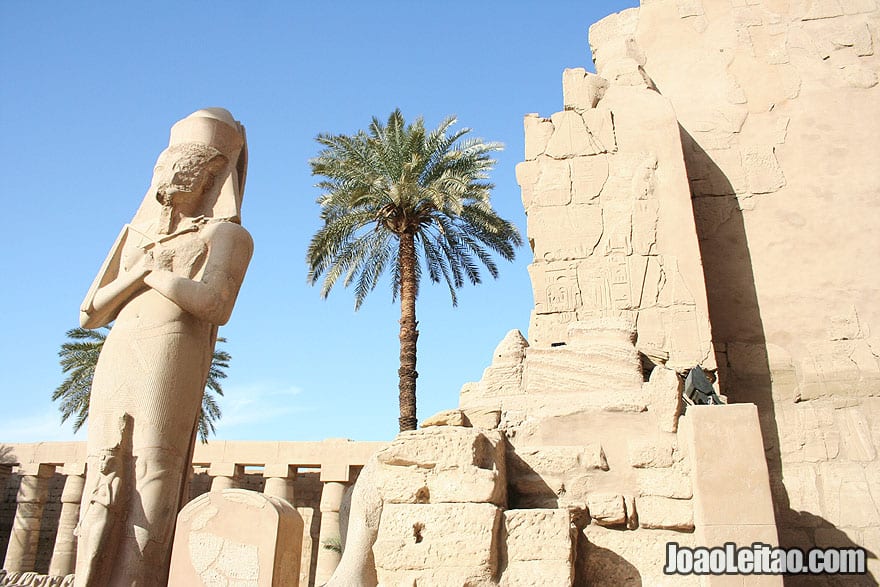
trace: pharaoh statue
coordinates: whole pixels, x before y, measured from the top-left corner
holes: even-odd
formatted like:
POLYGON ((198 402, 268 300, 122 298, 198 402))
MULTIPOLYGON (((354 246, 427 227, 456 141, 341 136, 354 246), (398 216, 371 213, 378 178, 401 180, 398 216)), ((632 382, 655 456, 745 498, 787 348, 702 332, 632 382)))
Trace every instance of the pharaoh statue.
POLYGON ((184 501, 201 404, 219 326, 228 321, 253 250, 250 234, 239 223, 247 160, 244 129, 225 109, 211 108, 195 112, 172 126, 169 147, 159 155, 149 190, 131 222, 123 227, 84 301, 79 319, 83 327, 94 328, 113 322, 96 367, 91 392, 88 432, 88 469, 80 517, 76 573, 76 586, 165 586, 176 516, 184 501))

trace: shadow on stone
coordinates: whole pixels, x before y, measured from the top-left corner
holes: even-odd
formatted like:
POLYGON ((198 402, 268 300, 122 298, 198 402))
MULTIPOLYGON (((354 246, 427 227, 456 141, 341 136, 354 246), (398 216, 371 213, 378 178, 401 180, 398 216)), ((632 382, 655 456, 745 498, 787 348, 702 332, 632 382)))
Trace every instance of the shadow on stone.
POLYGON ((600 586, 641 587, 643 583, 642 578, 637 568, 625 559, 613 551, 588 542, 582 530, 577 534, 577 554, 574 580, 573 584, 577 587, 600 586))
POLYGON ((10 465, 15 464, 19 461, 13 451, 13 447, 4 444, 0 444, 0 465, 10 465))
POLYGON ((508 509, 554 508, 558 507, 559 497, 534 469, 520 457, 516 453, 512 446, 508 442, 506 454, 507 475, 509 480, 513 480, 508 486, 508 509))

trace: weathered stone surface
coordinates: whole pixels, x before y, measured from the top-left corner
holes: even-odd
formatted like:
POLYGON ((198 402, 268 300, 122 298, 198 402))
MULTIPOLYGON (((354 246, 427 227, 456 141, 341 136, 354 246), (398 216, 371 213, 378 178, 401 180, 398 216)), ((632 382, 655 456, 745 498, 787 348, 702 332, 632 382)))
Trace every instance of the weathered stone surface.
POLYGON ((585 322, 572 322, 567 329, 567 346, 548 349, 531 349, 525 361, 524 384, 527 393, 537 393, 543 390, 581 392, 605 389, 612 389, 620 395, 629 392, 641 395, 642 378, 638 356, 634 346, 632 324, 625 319, 595 319, 585 322))
POLYGON ((506 503, 506 484, 503 441, 496 432, 491 440, 486 434, 475 428, 441 426, 400 433, 390 446, 376 454, 379 464, 375 484, 382 489, 383 500, 387 503, 453 503, 458 502, 493 503, 503 508, 506 503))
POLYGON ((569 160, 571 179, 572 203, 579 204, 595 203, 605 184, 609 174, 608 155, 602 154, 584 157, 576 157, 569 160))
POLYGON ((674 541, 685 547, 694 547, 693 534, 658 529, 630 531, 610 529, 595 525, 585 527, 579 539, 579 554, 575 578, 584 584, 606 586, 637 585, 669 587, 700 585, 698 576, 669 576, 662 572, 665 562, 667 543, 674 541))
POLYGON ((644 387, 648 397, 649 411, 655 416, 659 430, 665 432, 673 432, 677 430, 679 417, 682 410, 684 383, 681 377, 673 370, 658 366, 653 369, 648 382, 644 387))
POLYGON ((239 222, 247 154, 243 127, 224 109, 210 108, 197 111, 173 125, 168 148, 159 156, 150 188, 131 222, 123 227, 79 309, 81 327, 96 328, 113 322, 113 329, 103 346, 91 388, 87 476, 81 512, 76 574, 82 584, 161 584, 166 581, 176 510, 184 486, 192 442, 218 327, 229 319, 253 250, 252 238, 239 222), (123 528, 139 527, 137 536, 123 528))
POLYGON ((587 496, 587 504, 591 518, 598 524, 604 526, 615 526, 623 524, 627 521, 627 513, 623 496, 618 494, 598 493, 592 493, 587 496))
POLYGON ((223 491, 207 493, 189 503, 179 514, 175 534, 168 585, 174 587, 187 587, 200 584, 209 585, 246 584, 255 586, 278 587, 299 584, 303 521, 298 512, 286 501, 251 491, 239 489, 228 489, 223 491))
POLYGON ((636 498, 636 507, 640 527, 650 529, 664 529, 690 531, 694 529, 694 520, 693 503, 689 500, 672 499, 664 497, 652 496, 643 496, 636 498))
POLYGON ((628 439, 628 456, 630 466, 637 468, 662 468, 671 467, 673 463, 673 452, 674 446, 672 438, 654 436, 656 437, 628 439))
POLYGON ((504 535, 503 558, 504 570, 499 584, 506 587, 526 587, 534 585, 563 586, 571 586, 574 572, 574 555, 573 532, 568 511, 561 509, 530 509, 504 511, 504 535))
POLYGON ((509 485, 511 494, 510 498, 515 507, 555 507, 577 502, 585 501, 592 476, 600 472, 609 470, 602 447, 597 444, 585 446, 555 446, 533 447, 519 446, 514 453, 508 453, 509 485))
POLYGON ((640 495, 660 496, 678 499, 690 499, 693 495, 690 476, 677 464, 675 467, 663 468, 650 468, 642 469, 637 472, 637 484, 640 495))
POLYGON ((604 78, 588 72, 582 68, 568 68, 563 71, 562 81, 564 109, 581 112, 595 107, 603 95, 608 83, 604 78))
POLYGON ((426 584, 445 586, 478 585, 490 584, 498 572, 499 533, 502 519, 501 510, 490 504, 431 504, 425 505, 385 504, 378 535, 373 547, 379 583, 383 585, 426 584))
MULTIPOLYGON (((589 204, 573 204, 563 207, 533 207, 529 214, 529 228, 528 237, 533 246, 535 258, 547 261, 561 261, 579 259, 590 256, 597 245, 602 235, 602 210, 600 206, 589 204)), ((570 180, 566 187, 566 193, 570 199, 570 180)))
POLYGON ((546 560, 566 561, 570 567, 572 560, 571 522, 568 511, 564 509, 528 509, 524 510, 508 510, 504 512, 504 527, 506 534, 506 562, 546 560))
POLYGON ((470 425, 464 413, 459 409, 442 411, 426 419, 421 423, 421 427, 423 428, 435 426, 457 426, 464 427, 470 425))
POLYGON ((607 152, 607 146, 595 137, 588 128, 583 117, 575 111, 565 111, 555 113, 551 117, 554 129, 553 133, 547 145, 545 153, 555 159, 562 159, 584 155, 592 155, 607 152))
POLYGON ((547 146, 554 129, 552 122, 548 119, 539 117, 537 114, 531 114, 524 117, 525 147, 525 157, 526 161, 532 160, 540 155, 545 153, 547 146))

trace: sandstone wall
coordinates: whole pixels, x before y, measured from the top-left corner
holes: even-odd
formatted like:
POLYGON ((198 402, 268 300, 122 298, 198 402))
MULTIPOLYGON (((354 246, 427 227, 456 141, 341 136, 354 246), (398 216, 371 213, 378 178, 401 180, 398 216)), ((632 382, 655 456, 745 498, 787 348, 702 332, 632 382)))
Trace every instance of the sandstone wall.
MULTIPOLYGON (((782 543, 795 546, 859 544, 876 555, 880 552, 880 467, 876 455, 880 444, 880 306, 880 274, 875 270, 880 234, 875 227, 878 218, 880 105, 878 38, 880 11, 874 0, 643 0, 641 7, 610 16, 591 27, 590 40, 599 75, 612 79, 628 67, 641 66, 662 95, 671 101, 679 121, 705 278, 712 336, 724 389, 733 401, 753 401, 759 406, 782 543)), ((879 577, 877 558, 868 558, 874 577, 879 577)))

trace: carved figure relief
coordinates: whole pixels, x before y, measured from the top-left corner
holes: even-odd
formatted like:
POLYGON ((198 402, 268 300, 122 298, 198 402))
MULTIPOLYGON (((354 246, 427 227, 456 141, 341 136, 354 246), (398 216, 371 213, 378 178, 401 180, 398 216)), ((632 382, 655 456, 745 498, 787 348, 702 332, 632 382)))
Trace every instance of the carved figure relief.
POLYGON ((77 586, 165 585, 174 524, 184 491, 201 402, 218 328, 228 320, 252 253, 252 238, 239 223, 246 164, 244 129, 225 109, 205 109, 195 113, 173 125, 169 148, 159 156, 150 188, 131 223, 124 226, 87 295, 81 310, 81 325, 91 329, 115 321, 101 353, 94 376, 88 427, 88 467, 80 525, 83 539, 78 546, 77 586), (118 455, 120 418, 129 421, 130 453, 118 455), (108 534, 117 537, 113 556, 100 552, 108 534), (128 459, 133 463, 124 475, 118 467, 128 459))

